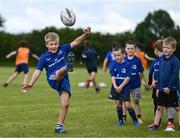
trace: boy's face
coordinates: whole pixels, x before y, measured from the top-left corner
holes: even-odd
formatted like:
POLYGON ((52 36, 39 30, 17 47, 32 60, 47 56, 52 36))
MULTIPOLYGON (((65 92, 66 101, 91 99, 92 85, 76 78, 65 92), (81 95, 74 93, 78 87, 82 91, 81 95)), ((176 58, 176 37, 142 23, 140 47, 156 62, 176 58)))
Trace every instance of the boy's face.
POLYGON ((117 51, 113 51, 113 54, 115 59, 117 63, 121 63, 124 57, 121 51, 119 50, 117 51))
POLYGON ((170 44, 164 44, 163 42, 163 54, 167 57, 171 56, 175 50, 170 44))
POLYGON ((56 53, 59 46, 59 42, 57 41, 51 41, 46 43, 46 47, 47 47, 49 52, 54 53, 56 53))
POLYGON ((133 56, 135 51, 135 46, 134 45, 126 44, 125 50, 128 56, 133 56))

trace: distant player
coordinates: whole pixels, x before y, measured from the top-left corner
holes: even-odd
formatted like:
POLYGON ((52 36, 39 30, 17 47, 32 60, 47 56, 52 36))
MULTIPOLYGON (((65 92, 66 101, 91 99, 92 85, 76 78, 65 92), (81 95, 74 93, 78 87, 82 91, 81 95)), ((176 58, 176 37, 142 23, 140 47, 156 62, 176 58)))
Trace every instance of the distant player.
POLYGON ((109 71, 110 71, 111 66, 113 63, 114 61, 115 63, 115 59, 113 53, 113 52, 116 47, 120 47, 120 44, 118 42, 114 41, 113 41, 112 45, 112 49, 108 52, 103 62, 103 71, 106 72, 108 63, 109 65, 109 71))
POLYGON ((113 52, 116 62, 114 62, 112 66, 110 71, 112 78, 111 77, 112 83, 112 85, 111 90, 109 96, 110 99, 115 100, 116 105, 117 109, 118 119, 117 125, 122 126, 124 125, 123 116, 123 112, 122 105, 123 103, 125 107, 128 111, 133 121, 133 123, 135 126, 139 126, 140 124, 137 119, 136 116, 136 114, 130 103, 130 96, 131 84, 129 83, 131 75, 131 67, 129 63, 124 60, 123 50, 120 48, 116 48, 113 52))
POLYGON ((51 88, 55 89, 59 95, 60 104, 61 106, 57 125, 55 129, 55 133, 61 134, 65 132, 64 131, 63 125, 68 111, 70 97, 71 95, 71 91, 69 77, 67 72, 68 70, 67 65, 67 61, 69 61, 67 58, 67 54, 74 48, 81 44, 89 35, 91 31, 91 27, 87 27, 84 31, 84 33, 78 37, 72 42, 68 44, 59 45, 60 40, 58 34, 54 33, 55 32, 50 32, 45 35, 45 46, 47 47, 48 51, 41 55, 39 62, 35 71, 32 76, 32 78, 30 82, 20 91, 25 92, 31 88, 32 88, 36 81, 39 77, 40 76, 43 69, 45 67, 46 71, 47 80, 51 88))
POLYGON ((18 75, 22 72, 24 72, 24 77, 22 85, 23 87, 26 83, 27 84, 29 72, 28 61, 29 63, 29 56, 31 56, 36 59, 39 60, 39 58, 36 54, 32 53, 32 52, 28 47, 27 41, 23 40, 19 42, 19 48, 15 51, 13 51, 6 55, 6 58, 10 58, 11 56, 16 55, 16 59, 15 63, 16 67, 15 73, 12 74, 4 84, 3 86, 6 87, 14 80, 16 79, 18 75))
POLYGON ((136 43, 132 41, 128 41, 127 43, 126 41, 125 47, 125 51, 127 55, 126 54, 125 61, 128 62, 130 64, 132 72, 131 73, 131 81, 130 79, 131 87, 131 91, 133 99, 136 109, 137 117, 139 122, 142 124, 143 122, 141 118, 142 116, 141 112, 140 99, 142 98, 141 89, 141 81, 144 80, 144 85, 147 85, 146 79, 145 79, 143 71, 144 71, 144 68, 143 68, 141 60, 136 56, 135 57, 136 43))
POLYGON ((100 88, 101 87, 97 86, 96 81, 96 76, 98 68, 98 65, 97 60, 99 57, 99 56, 96 51, 95 49, 91 48, 91 44, 89 40, 85 40, 87 41, 84 41, 84 49, 82 53, 82 58, 85 63, 86 67, 87 70, 90 76, 89 77, 86 82, 86 87, 89 88, 91 82, 92 82, 96 92, 98 92, 96 93, 100 92, 100 88))
POLYGON ((143 67, 145 70, 148 69, 148 61, 152 61, 155 59, 151 57, 146 54, 145 52, 141 51, 139 47, 136 47, 135 53, 134 53, 139 59, 140 57, 140 59, 142 63, 143 67))

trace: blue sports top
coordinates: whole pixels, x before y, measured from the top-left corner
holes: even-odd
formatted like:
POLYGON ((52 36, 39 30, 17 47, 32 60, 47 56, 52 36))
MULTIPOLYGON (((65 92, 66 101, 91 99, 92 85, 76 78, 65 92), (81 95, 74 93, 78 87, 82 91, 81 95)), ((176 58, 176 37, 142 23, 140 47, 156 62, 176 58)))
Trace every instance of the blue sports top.
POLYGON ((157 89, 160 89, 158 90, 162 91, 164 90, 162 89, 167 87, 171 90, 178 90, 179 86, 179 61, 177 57, 173 55, 171 57, 167 58, 163 55, 160 61, 159 68, 159 72, 157 76, 157 89))
MULTIPOLYGON (((119 63, 115 62, 112 64, 112 67, 110 71, 112 77, 115 77, 116 83, 117 87, 118 86, 124 81, 126 77, 131 77, 131 69, 130 65, 126 62, 124 61, 123 63, 119 63)), ((123 88, 122 92, 124 93, 129 92, 130 92, 131 86, 130 88, 130 83, 128 82, 123 88)))
POLYGON ((125 61, 129 63, 131 67, 131 79, 130 81, 131 85, 131 89, 139 88, 141 86, 141 82, 140 73, 143 73, 144 69, 142 65, 141 60, 136 56, 135 55, 132 59, 128 59, 127 55, 125 58, 125 61))
POLYGON ((48 80, 54 80, 55 78, 55 74, 57 70, 61 68, 67 64, 66 61, 67 53, 71 51, 71 47, 70 44, 63 44, 65 45, 60 45, 58 48, 57 52, 55 53, 48 52, 48 51, 41 55, 38 63, 36 68, 42 71, 44 67, 46 70, 47 81, 48 80))
POLYGON ((115 61, 114 55, 113 55, 112 51, 109 51, 106 56, 107 59, 109 64, 109 71, 112 65, 115 61))
POLYGON ((157 80, 157 77, 159 69, 159 64, 161 57, 157 57, 153 62, 150 67, 150 69, 149 73, 153 74, 154 81, 155 80, 157 80))
POLYGON ((97 63, 97 59, 98 55, 96 51, 94 51, 96 50, 91 48, 88 48, 84 49, 82 53, 82 57, 85 62, 87 69, 92 69, 97 68, 98 64, 97 63))

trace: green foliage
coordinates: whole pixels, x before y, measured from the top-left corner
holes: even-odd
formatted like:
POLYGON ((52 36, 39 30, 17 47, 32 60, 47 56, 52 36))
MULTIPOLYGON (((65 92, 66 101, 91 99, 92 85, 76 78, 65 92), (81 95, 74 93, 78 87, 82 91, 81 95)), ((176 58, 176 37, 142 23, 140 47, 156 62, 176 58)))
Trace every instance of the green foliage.
MULTIPOLYGON (((99 61, 101 63, 109 50, 111 50, 111 45, 113 41, 115 41, 119 42, 122 47, 124 47, 125 42, 129 40, 133 40, 137 41, 139 46, 143 50, 149 55, 154 56, 153 50, 151 46, 152 41, 160 38, 164 38, 168 36, 174 36, 178 42, 178 45, 180 44, 180 27, 175 25, 169 14, 166 11, 162 10, 158 10, 151 13, 149 13, 142 22, 137 25, 135 31, 133 32, 126 32, 114 34, 115 35, 109 34, 102 34, 98 32, 96 33, 92 33, 88 39, 92 42, 92 47, 94 47, 98 52, 101 57, 99 61)), ((51 31, 58 33, 60 37, 60 44, 72 42, 77 36, 81 35, 83 31, 82 28, 77 29, 67 28, 69 27, 64 28, 60 28, 58 29, 52 26, 51 27, 47 27, 41 30, 33 30, 33 31, 29 33, 17 34, 18 35, 11 34, 4 32, 0 32, 0 43, 1 41, 0 48, 1 46, 0 52, 1 56, 0 57, 0 65, 8 63, 6 62, 11 62, 14 60, 13 58, 6 60, 5 57, 6 54, 18 48, 18 44, 21 39, 25 39, 27 40, 32 51, 37 54, 40 55, 47 50, 44 43, 44 38, 45 34, 51 31)), ((82 45, 74 49, 75 54, 76 58, 76 62, 79 62, 81 59, 81 53, 83 50, 83 43, 82 45)), ((180 53, 180 47, 178 46, 177 47, 176 54, 180 59, 180 55, 177 53, 180 53)), ((0 28, 4 20, 0 15, 0 28)), ((35 64, 34 60, 32 64, 35 64)))
MULTIPOLYGON (((142 108, 142 116, 144 123, 142 126, 138 127, 133 126, 132 121, 129 115, 128 116, 126 124, 122 127, 118 127, 116 123, 117 119, 117 115, 114 101, 107 99, 110 87, 110 77, 108 72, 106 73, 102 72, 102 68, 98 70, 97 78, 97 82, 105 82, 109 87, 102 89, 101 93, 96 94, 94 88, 77 88, 78 82, 84 82, 88 76, 85 68, 75 68, 74 72, 70 74, 70 78, 72 89, 72 96, 70 101, 70 105, 67 117, 65 121, 64 126, 68 133, 62 136, 67 137, 180 137, 180 132, 177 131, 173 132, 162 132, 165 128, 167 123, 166 112, 164 114, 162 121, 162 127, 156 132, 149 132, 147 126, 152 123, 153 119, 153 104, 151 96, 151 91, 146 91, 142 88, 143 94, 142 92, 143 98, 141 102, 142 108)), ((23 73, 10 85, 6 88, 0 87, 0 137, 62 137, 55 134, 54 131, 57 122, 59 111, 59 98, 57 93, 53 90, 50 87, 47 83, 44 71, 38 80, 29 93, 25 94, 20 93, 19 91, 22 81, 23 73)), ((14 70, 15 68, 1 67, 1 75, 0 84, 3 84, 4 82, 10 75, 14 70)), ((177 118, 175 118, 176 127, 178 123, 177 118)), ((31 75, 34 68, 30 68, 31 75)))
POLYGON ((143 22, 139 23, 136 27, 135 32, 134 30, 135 39, 141 43, 143 44, 141 48, 146 51, 148 52, 146 53, 152 54, 153 50, 152 49, 151 44, 153 40, 162 39, 166 38, 164 37, 172 36, 176 37, 176 27, 174 23, 174 22, 170 16, 166 11, 162 10, 158 10, 151 13, 149 13, 143 22))

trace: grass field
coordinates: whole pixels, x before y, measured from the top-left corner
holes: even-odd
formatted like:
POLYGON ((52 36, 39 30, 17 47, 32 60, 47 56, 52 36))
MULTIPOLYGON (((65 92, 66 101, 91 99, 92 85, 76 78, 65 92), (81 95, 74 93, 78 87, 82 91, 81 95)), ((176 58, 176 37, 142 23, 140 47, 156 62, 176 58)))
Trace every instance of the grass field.
MULTIPOLYGON (((143 98, 141 103, 142 107, 142 111, 144 123, 142 126, 138 127, 133 126, 131 119, 129 115, 126 123, 124 127, 119 127, 116 125, 117 117, 114 101, 107 99, 110 83, 110 78, 108 72, 106 73, 102 72, 100 68, 97 77, 98 82, 103 82, 107 83, 108 87, 103 89, 100 94, 96 94, 93 88, 86 89, 84 88, 78 88, 78 82, 82 82, 87 79, 87 74, 85 69, 81 69, 75 68, 74 72, 70 74, 71 85, 72 87, 72 94, 69 111, 64 126, 68 133, 63 135, 65 137, 180 137, 180 132, 177 131, 173 132, 164 132, 167 121, 165 114, 162 123, 163 127, 162 127, 156 132, 148 132, 147 126, 153 121, 153 108, 151 96, 151 91, 143 91, 143 98)), ((4 82, 14 70, 14 68, 6 67, 1 67, 0 70, 0 115, 0 137, 54 137, 59 136, 54 133, 54 129, 56 125, 58 116, 59 108, 59 104, 58 97, 57 93, 48 86, 45 76, 45 71, 28 94, 23 94, 19 92, 20 85, 22 81, 22 73, 8 88, 3 88, 2 85, 4 82)), ((177 117, 175 120, 177 127, 177 117)), ((31 68, 31 72, 35 69, 31 68)))

